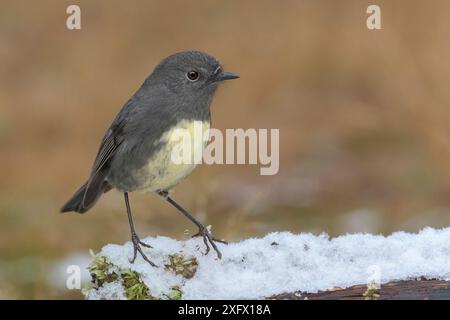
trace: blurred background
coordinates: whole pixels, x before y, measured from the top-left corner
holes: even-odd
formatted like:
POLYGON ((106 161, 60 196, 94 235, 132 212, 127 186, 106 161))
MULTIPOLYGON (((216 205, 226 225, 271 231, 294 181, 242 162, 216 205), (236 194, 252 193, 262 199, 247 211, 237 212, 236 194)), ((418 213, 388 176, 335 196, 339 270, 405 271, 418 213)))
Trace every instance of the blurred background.
MULTIPOLYGON (((274 176, 260 176, 258 165, 202 165, 174 190, 174 197, 204 222, 212 224, 215 235, 233 241, 277 231, 325 233, 335 236, 350 232, 390 233, 399 230, 415 232, 426 226, 443 227, 450 225, 450 41, 450 1, 376 1, 381 8, 383 30, 370 31, 366 27, 366 7, 374 1, 262 1, 122 1, 0 0, 0 298, 83 298, 79 292, 65 289, 65 264, 89 261, 88 249, 98 252, 106 243, 123 243, 129 240, 129 229, 122 195, 115 191, 107 193, 87 215, 59 214, 58 210, 87 177, 101 138, 117 112, 162 58, 174 52, 189 49, 207 51, 219 59, 227 69, 240 73, 242 79, 227 83, 220 88, 213 103, 213 126, 217 128, 280 128, 280 172, 274 176), (71 3, 81 6, 82 30, 66 30, 66 9, 71 3)), ((162 235, 182 239, 187 237, 184 230, 196 231, 182 215, 154 194, 132 194, 131 199, 138 232, 141 236, 162 235)))

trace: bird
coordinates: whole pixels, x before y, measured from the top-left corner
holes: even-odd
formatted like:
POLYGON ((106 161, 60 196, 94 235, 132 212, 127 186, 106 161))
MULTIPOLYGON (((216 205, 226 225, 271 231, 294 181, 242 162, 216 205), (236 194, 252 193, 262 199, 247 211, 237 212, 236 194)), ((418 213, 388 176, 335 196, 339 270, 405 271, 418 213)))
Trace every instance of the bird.
MULTIPOLYGON (((210 251, 210 244, 220 260, 222 255, 215 242, 226 242, 212 237, 211 232, 199 221, 172 198, 169 193, 176 185, 193 171, 198 162, 174 163, 171 155, 176 145, 171 137, 179 129, 192 133, 193 126, 201 124, 207 132, 211 124, 211 102, 218 85, 226 80, 238 79, 240 75, 225 70, 218 60, 208 53, 197 51, 183 51, 172 54, 161 61, 129 100, 123 106, 104 135, 99 148, 88 179, 75 193, 60 210, 61 213, 70 212, 84 213, 92 208, 103 194, 113 189, 123 193, 131 235, 131 241, 133 245, 133 256, 129 263, 134 263, 138 253, 152 266, 156 266, 143 252, 142 247, 153 248, 140 239, 134 226, 129 198, 130 192, 146 192, 155 193, 172 205, 198 227, 198 232, 192 237, 201 236, 206 248, 205 255, 210 251)), ((203 150, 207 143, 204 138, 193 135, 193 148, 203 150)))

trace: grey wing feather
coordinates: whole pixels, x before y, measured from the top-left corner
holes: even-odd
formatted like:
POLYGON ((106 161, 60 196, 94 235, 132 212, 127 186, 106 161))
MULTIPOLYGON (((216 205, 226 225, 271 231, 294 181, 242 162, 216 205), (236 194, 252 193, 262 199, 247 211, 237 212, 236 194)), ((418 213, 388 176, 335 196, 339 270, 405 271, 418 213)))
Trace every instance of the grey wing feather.
POLYGON ((93 165, 90 177, 87 182, 85 192, 83 199, 83 205, 85 202, 89 202, 87 198, 89 194, 89 189, 94 186, 98 186, 103 183, 107 173, 106 166, 105 166, 114 154, 123 141, 123 139, 120 134, 120 130, 124 127, 125 122, 123 118, 122 121, 115 122, 107 132, 104 137, 101 144, 97 155, 93 165))
POLYGON ((93 165, 91 175, 93 175, 99 171, 105 164, 110 158, 114 152, 121 143, 122 141, 119 139, 117 139, 113 129, 109 129, 102 142, 98 153, 93 165))

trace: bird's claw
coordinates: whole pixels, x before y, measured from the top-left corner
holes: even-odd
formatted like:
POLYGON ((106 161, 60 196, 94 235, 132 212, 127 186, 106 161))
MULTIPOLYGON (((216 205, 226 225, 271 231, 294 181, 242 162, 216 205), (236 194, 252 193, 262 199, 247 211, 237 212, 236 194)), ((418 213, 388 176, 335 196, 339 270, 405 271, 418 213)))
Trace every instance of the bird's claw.
POLYGON ((153 267, 157 267, 152 261, 148 259, 148 258, 143 252, 141 246, 147 247, 148 248, 152 248, 152 246, 141 241, 137 235, 133 233, 131 239, 133 246, 133 258, 128 261, 133 264, 137 256, 138 251, 139 252, 143 259, 147 262, 153 267))
POLYGON ((206 255, 210 252, 210 247, 208 243, 210 243, 216 253, 218 258, 221 259, 222 255, 215 242, 223 243, 224 244, 228 244, 226 241, 218 239, 212 237, 211 234, 206 227, 200 227, 198 232, 194 235, 191 237, 197 237, 201 236, 205 245, 206 249, 205 254, 206 255))

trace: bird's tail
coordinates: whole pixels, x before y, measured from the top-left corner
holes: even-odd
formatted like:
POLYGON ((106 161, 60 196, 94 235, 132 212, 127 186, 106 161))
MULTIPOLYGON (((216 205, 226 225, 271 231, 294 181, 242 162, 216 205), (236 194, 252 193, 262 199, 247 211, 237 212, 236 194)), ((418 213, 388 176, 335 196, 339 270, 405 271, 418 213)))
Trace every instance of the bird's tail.
POLYGON ((92 181, 88 180, 83 186, 79 188, 69 201, 61 208, 60 212, 62 213, 74 211, 80 213, 84 213, 94 206, 102 194, 110 190, 111 188, 110 184, 105 180, 101 179, 95 179, 98 181, 92 181))

